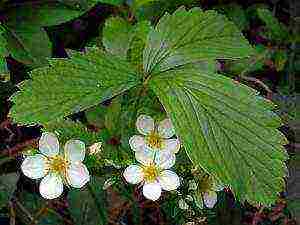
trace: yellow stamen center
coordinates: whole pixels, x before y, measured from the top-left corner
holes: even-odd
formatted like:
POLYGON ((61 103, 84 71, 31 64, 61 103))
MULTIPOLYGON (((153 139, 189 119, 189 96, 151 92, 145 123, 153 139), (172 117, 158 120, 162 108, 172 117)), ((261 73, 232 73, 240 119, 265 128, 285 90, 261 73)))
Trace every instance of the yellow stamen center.
POLYGON ((160 149, 161 149, 163 144, 163 140, 157 132, 151 132, 147 137, 146 139, 147 143, 151 148, 160 149))
POLYGON ((69 164, 70 163, 61 156, 55 156, 50 158, 48 164, 49 162, 49 168, 51 172, 62 173, 64 174, 69 164))
POLYGON ((155 180, 158 176, 160 171, 159 170, 155 165, 151 164, 150 165, 143 167, 144 178, 146 182, 151 182, 155 181, 155 180))

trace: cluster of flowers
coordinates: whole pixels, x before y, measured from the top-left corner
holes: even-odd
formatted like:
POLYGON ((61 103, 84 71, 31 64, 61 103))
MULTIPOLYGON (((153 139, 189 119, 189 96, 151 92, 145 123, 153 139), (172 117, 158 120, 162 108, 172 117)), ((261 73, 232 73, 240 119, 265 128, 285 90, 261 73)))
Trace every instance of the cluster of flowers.
POLYGON ((126 168, 123 175, 127 182, 134 184, 139 184, 140 182, 143 186, 143 195, 148 199, 155 201, 161 196, 162 190, 169 191, 176 190, 180 184, 180 180, 176 173, 170 170, 169 170, 175 163, 176 158, 175 155, 180 149, 180 142, 178 138, 172 138, 175 134, 175 132, 170 119, 165 119, 156 125, 151 117, 144 115, 138 117, 136 124, 137 129, 141 135, 135 135, 129 139, 129 143, 132 149, 135 153, 135 157, 138 163, 139 164, 131 165, 126 168))
MULTIPOLYGON (((145 197, 154 201, 158 199, 161 195, 162 190, 170 191, 178 188, 180 184, 179 176, 169 169, 175 164, 175 154, 180 150, 180 143, 178 138, 171 138, 176 134, 170 120, 166 119, 155 125, 153 118, 145 115, 138 116, 136 124, 138 131, 143 135, 134 135, 129 141, 130 146, 134 152, 138 164, 127 167, 123 174, 126 181, 133 184, 143 184, 143 193, 145 197)), ((85 156, 85 145, 82 141, 76 140, 70 140, 65 144, 63 152, 60 152, 59 141, 55 134, 46 132, 42 134, 39 143, 39 153, 32 156, 27 156, 20 167, 24 175, 32 179, 42 179, 39 186, 40 194, 47 199, 54 199, 60 196, 63 192, 64 184, 71 187, 77 188, 81 188, 90 181, 90 175, 88 169, 83 163, 85 156)))

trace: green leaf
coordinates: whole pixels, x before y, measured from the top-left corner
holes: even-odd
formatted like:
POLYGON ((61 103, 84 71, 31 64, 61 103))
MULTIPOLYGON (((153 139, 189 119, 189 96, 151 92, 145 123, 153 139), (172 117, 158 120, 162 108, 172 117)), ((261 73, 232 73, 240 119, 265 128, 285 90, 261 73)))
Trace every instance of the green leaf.
POLYGON ((119 55, 121 57, 125 59, 130 45, 131 40, 134 34, 133 32, 134 28, 128 21, 118 17, 112 17, 106 21, 105 26, 103 30, 103 44, 108 52, 115 55, 119 55))
POLYGON ((128 3, 133 13, 139 22, 140 21, 146 20, 150 21, 155 22, 166 12, 172 12, 176 10, 179 7, 184 5, 188 8, 193 8, 191 7, 199 6, 199 1, 195 0, 171 0, 173 1, 167 0, 137 0, 135 1, 128 1, 128 3))
POLYGON ((148 34, 151 28, 151 25, 149 21, 143 21, 136 24, 135 27, 133 38, 131 40, 130 46, 128 50, 127 57, 128 61, 138 69, 138 71, 143 71, 143 51, 146 45, 148 34))
POLYGON ((118 6, 122 5, 124 2, 124 0, 87 0, 90 5, 100 3, 104 3, 113 5, 118 6))
MULTIPOLYGON (((125 59, 126 59, 128 50, 132 45, 133 39, 140 39, 146 43, 147 35, 150 29, 150 24, 146 21, 140 22, 133 26, 129 22, 124 19, 117 17, 113 17, 108 19, 103 30, 103 44, 108 52, 112 54, 117 55, 125 59)), ((141 53, 143 49, 138 49, 141 53)))
POLYGON ((287 144, 286 138, 276 128, 282 125, 280 118, 272 110, 274 105, 269 101, 259 96, 257 92, 247 86, 237 83, 226 77, 198 68, 187 66, 182 68, 163 73, 150 80, 150 86, 157 95, 171 118, 177 132, 189 157, 194 164, 198 165, 232 189, 238 199, 243 200, 247 199, 252 203, 272 204, 276 199, 277 195, 283 188, 286 169, 284 162, 288 157, 282 145, 287 144))
POLYGON ((116 125, 118 124, 122 121, 120 121, 121 113, 121 104, 120 99, 116 98, 114 99, 113 99, 111 104, 109 106, 107 112, 105 116, 105 127, 107 128, 110 133, 116 135, 116 134, 120 134, 120 126, 116 125))
POLYGON ((5 13, 7 20, 5 23, 9 28, 12 28, 17 30, 21 28, 22 29, 29 27, 38 27, 51 26, 63 23, 75 18, 83 14, 83 11, 73 9, 63 4, 54 1, 52 2, 48 2, 44 3, 42 2, 33 4, 32 2, 24 3, 19 7, 12 8, 5 13))
POLYGON ((246 57, 252 53, 252 49, 247 40, 243 37, 234 24, 225 17, 212 10, 203 11, 198 8, 194 8, 188 11, 183 8, 180 8, 171 15, 167 13, 162 17, 156 27, 150 31, 148 43, 144 51, 144 68, 145 72, 150 73, 154 70, 163 71, 182 65, 199 61, 218 59, 234 59, 246 57))
POLYGON ((97 105, 97 106, 90 108, 89 109, 85 111, 85 115, 88 123, 100 129, 106 126, 104 124, 105 122, 105 115, 107 112, 107 107, 102 105, 97 105))
POLYGON ((69 140, 71 139, 75 139, 83 141, 87 147, 90 146, 95 143, 100 142, 102 138, 101 137, 99 132, 94 132, 88 131, 86 127, 82 124, 78 122, 74 122, 70 120, 59 120, 57 121, 56 121, 46 125, 43 130, 48 132, 52 132, 56 134, 57 135, 62 146, 69 140))
POLYGON ((270 34, 268 38, 275 40, 282 41, 286 41, 286 37, 287 38, 289 33, 286 26, 278 21, 276 17, 273 16, 271 11, 269 9, 265 8, 257 8, 257 14, 260 19, 265 23, 270 32, 270 34))
POLYGON ((16 104, 12 107, 11 114, 12 118, 17 122, 22 123, 37 123, 46 124, 52 121, 63 117, 86 109, 111 98, 131 88, 139 83, 136 73, 130 64, 117 57, 107 54, 96 48, 89 50, 86 54, 80 53, 74 53, 70 59, 56 59, 50 61, 51 66, 37 69, 32 71, 32 80, 25 81, 20 88, 22 90, 12 97, 12 101, 16 104))
POLYGON ((9 174, 1 175, 0 178, 0 209, 6 205, 8 205, 7 204, 16 188, 16 185, 19 178, 19 175, 15 173, 11 173, 9 174))
POLYGON ((132 1, 133 3, 131 4, 131 8, 133 12, 137 11, 138 9, 144 5, 146 5, 150 3, 157 2, 161 1, 159 0, 134 0, 132 1))
POLYGON ((244 58, 237 60, 232 60, 225 62, 226 72, 230 73, 232 75, 244 75, 250 73, 250 72, 259 71, 263 70, 263 66, 265 65, 265 61, 271 58, 272 54, 272 53, 269 49, 262 45, 256 45, 254 48, 254 52, 251 58, 244 58))
POLYGON ((63 4, 53 2, 51 3, 25 3, 20 7, 10 8, 5 14, 6 20, 4 25, 8 28, 5 36, 8 43, 8 50, 15 59, 27 65, 34 67, 38 67, 47 64, 47 58, 50 58, 52 54, 52 45, 46 32, 44 29, 45 26, 51 26, 66 22, 81 15, 83 11, 73 9, 63 4))
POLYGON ((53 209, 55 208, 50 208, 49 204, 46 203, 45 199, 39 196, 39 194, 34 193, 30 193, 26 191, 21 191, 23 192, 19 193, 16 200, 17 202, 14 209, 16 212, 16 216, 18 220, 22 224, 31 224, 48 225, 52 225, 63 224, 63 218, 59 215, 60 214, 53 209))
POLYGON ((107 224, 107 215, 106 209, 105 194, 103 188, 102 188, 104 183, 103 179, 96 177, 92 177, 90 183, 89 181, 88 187, 83 190, 71 190, 68 195, 68 199, 70 210, 71 215, 74 220, 76 225, 83 225, 81 224, 90 225, 94 225, 96 220, 98 225, 107 224))
POLYGON ((241 30, 245 30, 249 28, 249 22, 244 9, 240 5, 235 3, 231 3, 231 4, 220 5, 215 8, 216 10, 226 14, 227 17, 235 23, 237 27, 241 30))
POLYGON ((4 35, 5 31, 5 30, 2 26, 0 22, 0 75, 4 73, 7 73, 8 71, 8 70, 5 57, 8 55, 7 49, 7 45, 6 40, 3 35, 4 35))
POLYGON ((26 65, 30 65, 33 67, 38 67, 42 65, 46 65, 48 61, 47 62, 47 58, 50 58, 52 54, 52 45, 46 32, 43 28, 28 27, 22 31, 22 29, 14 30, 8 30, 5 34, 7 42, 7 47, 12 57, 26 65))

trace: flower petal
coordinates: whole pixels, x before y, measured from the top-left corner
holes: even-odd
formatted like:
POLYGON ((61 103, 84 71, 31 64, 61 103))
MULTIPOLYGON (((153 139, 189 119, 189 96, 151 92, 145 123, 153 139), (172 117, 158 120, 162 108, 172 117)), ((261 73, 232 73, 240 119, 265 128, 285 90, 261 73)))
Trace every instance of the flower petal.
POLYGON ((46 156, 54 156, 59 154, 59 143, 58 139, 54 133, 44 132, 41 137, 39 141, 39 151, 46 156))
POLYGON ((155 153, 156 152, 151 149, 146 147, 141 150, 135 152, 135 157, 137 161, 143 165, 148 165, 152 163, 153 163, 155 153))
POLYGON ((143 170, 140 166, 136 165, 129 165, 125 170, 123 174, 124 177, 127 182, 133 184, 137 184, 141 182, 141 180, 142 182, 144 177, 143 170))
POLYGON ((170 138, 175 135, 175 131, 171 121, 168 117, 167 119, 162 120, 159 124, 157 130, 158 128, 158 131, 159 135, 163 138, 170 138))
POLYGON ((142 148, 146 146, 145 138, 143 136, 137 135, 132 136, 129 140, 129 143, 132 150, 135 151, 141 150, 142 148))
POLYGON ((166 151, 174 154, 177 153, 180 149, 181 145, 179 139, 167 139, 163 140, 162 148, 161 151, 166 151))
POLYGON ((169 191, 174 190, 176 190, 180 185, 180 180, 177 174, 174 172, 170 170, 163 170, 158 178, 160 184, 163 190, 169 191))
POLYGON ((157 151, 155 155, 155 159, 154 160, 155 164, 161 168, 162 169, 168 169, 172 167, 175 164, 176 158, 175 154, 171 154, 167 152, 159 151, 157 151))
POLYGON ((141 134, 146 135, 150 134, 154 129, 154 120, 149 116, 145 115, 141 115, 137 118, 136 125, 137 129, 141 134))
POLYGON ((89 172, 87 168, 84 164, 80 162, 75 162, 77 163, 71 163, 71 164, 67 170, 66 175, 67 182, 73 187, 76 188, 81 188, 87 183, 90 181, 90 177, 89 172))
POLYGON ((203 195, 204 204, 209 208, 213 208, 217 201, 217 193, 214 191, 208 191, 210 192, 205 192, 203 195))
POLYGON ((161 195, 162 190, 160 184, 157 182, 153 183, 148 183, 144 184, 143 189, 143 194, 145 197, 146 198, 150 200, 155 201, 159 199, 161 195))
POLYGON ((79 140, 70 140, 66 142, 64 150, 66 152, 64 152, 66 159, 73 163, 77 162, 81 162, 84 160, 85 156, 85 143, 79 140))
POLYGON ((37 179, 41 178, 45 176, 47 172, 47 158, 41 154, 37 154, 35 155, 26 157, 21 166, 21 169, 24 175, 32 179, 37 179))
POLYGON ((40 193, 44 199, 54 199, 59 197, 63 192, 63 181, 61 177, 57 174, 53 173, 51 173, 42 179, 42 180, 39 187, 40 193))

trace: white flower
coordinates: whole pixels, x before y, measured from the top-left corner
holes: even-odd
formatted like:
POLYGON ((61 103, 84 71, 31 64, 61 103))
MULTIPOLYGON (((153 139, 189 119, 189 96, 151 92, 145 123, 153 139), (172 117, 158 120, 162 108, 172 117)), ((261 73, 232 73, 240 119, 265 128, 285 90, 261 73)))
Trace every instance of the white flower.
POLYGON ((45 132, 47 133, 43 133, 39 141, 39 153, 32 156, 26 157, 21 166, 21 169, 24 175, 32 179, 37 179, 42 178, 39 188, 41 196, 47 199, 53 199, 59 197, 63 192, 63 185, 64 183, 76 188, 81 188, 90 180, 90 176, 86 166, 82 162, 85 157, 85 144, 78 140, 69 140, 65 145, 64 150, 64 154, 60 154, 58 140, 55 134, 45 132))
POLYGON ((143 194, 146 198, 154 201, 158 199, 161 195, 162 190, 170 191, 175 190, 179 187, 180 183, 179 178, 175 172, 169 170, 175 163, 175 154, 168 154, 158 154, 151 158, 152 157, 139 158, 140 165, 131 165, 125 169, 123 175, 127 182, 134 184, 143 183, 143 194))
POLYGON ((165 119, 157 124, 155 124, 153 119, 149 116, 145 115, 140 115, 137 119, 136 124, 137 130, 143 135, 135 135, 129 139, 129 143, 131 147, 135 151, 135 155, 137 159, 141 157, 143 158, 148 157, 154 157, 154 154, 160 154, 164 153, 174 154, 178 152, 180 148, 180 142, 178 138, 172 138, 175 134, 173 126, 170 119, 165 119))

